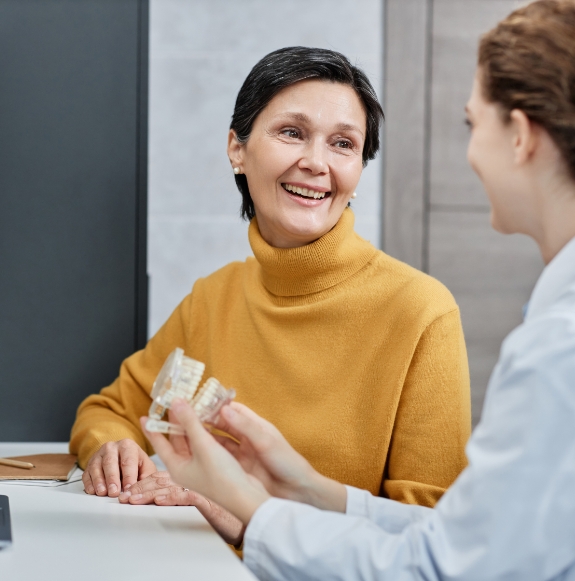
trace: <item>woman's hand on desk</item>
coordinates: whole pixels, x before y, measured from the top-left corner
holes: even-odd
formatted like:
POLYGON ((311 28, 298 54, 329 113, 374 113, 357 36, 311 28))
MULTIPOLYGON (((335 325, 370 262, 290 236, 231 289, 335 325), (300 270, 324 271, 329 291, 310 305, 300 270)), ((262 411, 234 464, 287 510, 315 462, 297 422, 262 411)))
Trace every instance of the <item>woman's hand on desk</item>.
POLYGON ((137 505, 154 504, 161 506, 195 506, 210 524, 227 543, 238 546, 242 540, 245 527, 238 519, 218 505, 197 493, 175 484, 170 477, 169 472, 159 471, 136 483, 128 491, 121 494, 119 498, 120 503, 137 505))
POLYGON ((156 466, 140 446, 132 440, 124 439, 116 442, 107 442, 92 456, 87 465, 82 477, 85 491, 89 494, 95 494, 102 496, 118 497, 122 490, 126 490, 140 479, 144 478, 157 471, 156 466))

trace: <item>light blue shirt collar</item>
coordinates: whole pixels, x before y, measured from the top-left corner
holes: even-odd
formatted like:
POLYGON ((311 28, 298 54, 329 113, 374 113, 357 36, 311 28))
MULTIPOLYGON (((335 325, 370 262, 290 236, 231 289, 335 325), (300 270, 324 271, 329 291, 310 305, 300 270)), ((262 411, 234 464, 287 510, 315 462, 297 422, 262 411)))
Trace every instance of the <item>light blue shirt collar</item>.
POLYGON ((545 268, 534 288, 529 302, 526 306, 525 320, 528 320, 541 314, 555 303, 561 300, 562 296, 568 294, 575 293, 575 238, 568 242, 545 268))

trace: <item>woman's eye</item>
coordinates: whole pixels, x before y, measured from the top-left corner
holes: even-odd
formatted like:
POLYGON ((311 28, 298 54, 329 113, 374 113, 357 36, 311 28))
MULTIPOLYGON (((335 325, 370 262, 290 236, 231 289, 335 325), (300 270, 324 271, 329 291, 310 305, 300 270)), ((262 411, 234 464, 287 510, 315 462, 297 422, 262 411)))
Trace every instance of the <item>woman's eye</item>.
POLYGON ((298 131, 290 128, 291 129, 286 129, 282 131, 282 135, 283 134, 291 138, 297 139, 300 136, 298 131))
POLYGON ((351 149, 353 148, 353 144, 350 141, 346 140, 339 140, 335 143, 336 147, 344 149, 351 149))

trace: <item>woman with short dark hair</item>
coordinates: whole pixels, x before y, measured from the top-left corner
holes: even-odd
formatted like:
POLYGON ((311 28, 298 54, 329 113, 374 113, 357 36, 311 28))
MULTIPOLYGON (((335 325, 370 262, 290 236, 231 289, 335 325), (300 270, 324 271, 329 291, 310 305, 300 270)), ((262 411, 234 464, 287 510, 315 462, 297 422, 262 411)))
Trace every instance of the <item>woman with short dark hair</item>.
POLYGON ((320 472, 332 478, 402 502, 433 506, 465 466, 464 447, 470 433, 470 401, 468 369, 459 311, 450 293, 436 280, 384 254, 354 232, 354 215, 349 206, 366 163, 376 155, 379 145, 379 128, 383 113, 366 75, 339 53, 322 49, 295 47, 274 51, 255 65, 239 92, 229 132, 228 154, 242 198, 242 213, 250 222, 248 234, 254 257, 230 264, 196 283, 193 289, 144 349, 123 361, 118 380, 101 392, 86 399, 80 407, 69 445, 85 468, 84 482, 87 493, 118 496, 123 485, 122 503, 195 504, 226 539, 236 545, 242 537, 242 524, 194 493, 173 485, 164 473, 157 474, 146 453, 153 451, 139 427, 138 418, 149 410, 151 386, 166 357, 176 347, 182 347, 187 355, 206 364, 206 374, 237 391, 237 398, 280 427, 292 445, 320 472))
MULTIPOLYGON (((244 82, 238 94, 230 127, 236 140, 244 145, 249 139, 255 119, 281 90, 304 80, 316 79, 346 85, 355 91, 364 109, 366 120, 365 138, 362 153, 363 167, 367 165, 368 161, 374 159, 380 147, 379 132, 384 115, 376 94, 364 72, 357 67, 352 66, 347 58, 334 51, 316 48, 300 47, 287 47, 270 53, 255 65, 244 82)), ((245 175, 236 175, 235 180, 242 197, 241 216, 249 220, 256 216, 255 210, 245 175)))

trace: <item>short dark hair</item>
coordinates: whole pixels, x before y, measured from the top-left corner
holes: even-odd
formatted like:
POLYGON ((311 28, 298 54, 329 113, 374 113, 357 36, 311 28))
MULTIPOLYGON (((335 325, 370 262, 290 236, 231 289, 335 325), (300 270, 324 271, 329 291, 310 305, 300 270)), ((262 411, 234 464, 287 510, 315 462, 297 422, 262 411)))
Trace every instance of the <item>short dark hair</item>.
MULTIPOLYGON (((353 66, 345 56, 335 51, 325 49, 296 46, 283 48, 272 52, 261 59, 251 70, 238 93, 230 126, 235 132, 239 143, 248 142, 255 120, 276 94, 285 88, 303 80, 315 79, 329 81, 348 85, 354 89, 364 108, 366 115, 366 137, 362 154, 363 165, 375 157, 380 147, 379 130, 384 114, 374 89, 366 75, 360 68, 353 66)), ((241 217, 250 220, 255 216, 255 208, 249 190, 246 175, 235 175, 235 181, 242 196, 241 217)))

